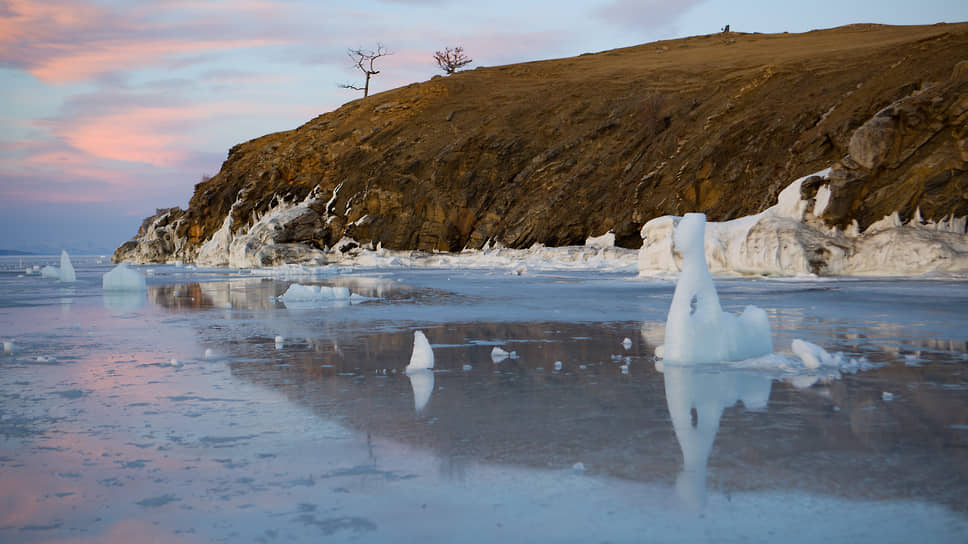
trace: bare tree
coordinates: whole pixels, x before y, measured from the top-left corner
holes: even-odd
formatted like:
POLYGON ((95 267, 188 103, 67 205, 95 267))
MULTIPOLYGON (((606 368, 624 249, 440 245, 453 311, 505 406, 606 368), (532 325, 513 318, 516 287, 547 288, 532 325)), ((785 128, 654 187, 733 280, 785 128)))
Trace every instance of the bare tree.
POLYGON ((456 46, 453 50, 448 47, 443 51, 436 51, 434 57, 440 68, 448 75, 455 73, 460 68, 474 61, 465 55, 462 46, 456 46))
POLYGON ((364 97, 368 96, 369 83, 372 76, 380 73, 374 66, 374 61, 378 58, 392 54, 386 48, 382 43, 378 43, 376 51, 361 49, 363 48, 349 49, 347 52, 348 56, 354 61, 354 65, 365 74, 365 83, 363 87, 347 83, 338 85, 344 88, 364 91, 364 97))

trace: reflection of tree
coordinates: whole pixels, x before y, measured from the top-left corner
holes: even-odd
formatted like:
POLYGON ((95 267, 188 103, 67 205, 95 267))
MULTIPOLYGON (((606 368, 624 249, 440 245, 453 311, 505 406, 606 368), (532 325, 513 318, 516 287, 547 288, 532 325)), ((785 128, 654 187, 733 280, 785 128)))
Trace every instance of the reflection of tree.
POLYGON ((666 399, 676 436, 679 442, 683 457, 683 467, 676 481, 676 491, 680 498, 695 511, 702 511, 706 501, 706 469, 724 408, 732 406, 741 400, 748 409, 765 409, 771 390, 771 380, 766 377, 733 372, 701 373, 690 367, 668 365, 664 369, 666 399))

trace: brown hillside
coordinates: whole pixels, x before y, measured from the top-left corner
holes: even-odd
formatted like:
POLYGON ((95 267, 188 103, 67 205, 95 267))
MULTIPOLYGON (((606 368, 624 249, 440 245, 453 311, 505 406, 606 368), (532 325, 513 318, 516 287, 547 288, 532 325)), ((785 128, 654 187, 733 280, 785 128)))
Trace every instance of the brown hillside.
POLYGON ((232 148, 219 174, 197 186, 188 211, 174 210, 166 219, 171 240, 128 242, 114 257, 122 261, 134 250, 158 259, 192 259, 199 244, 213 235, 234 203, 234 229, 245 228, 278 197, 302 199, 318 184, 325 203, 336 187, 342 185, 334 202, 278 241, 329 247, 344 236, 394 249, 458 250, 494 241, 510 247, 581 244, 586 237, 614 230, 619 245, 638 247, 641 224, 657 216, 703 210, 715 221, 755 213, 772 204, 779 190, 796 178, 835 165, 835 199, 825 219, 840 226, 856 219, 862 228, 896 209, 909 218, 919 206, 926 219, 968 214, 968 66, 957 64, 968 59, 968 23, 905 27, 858 25, 801 34, 717 34, 654 43, 571 58, 470 70, 356 100, 290 131, 267 135, 232 148))

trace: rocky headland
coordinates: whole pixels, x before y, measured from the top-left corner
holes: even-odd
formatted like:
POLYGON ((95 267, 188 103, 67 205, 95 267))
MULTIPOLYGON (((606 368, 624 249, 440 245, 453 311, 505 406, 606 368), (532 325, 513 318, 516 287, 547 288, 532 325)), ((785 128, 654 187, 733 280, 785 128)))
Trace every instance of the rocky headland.
MULTIPOLYGON (((196 186, 188 209, 166 208, 145 220, 135 238, 116 249, 113 260, 144 263, 178 261, 241 267, 333 262, 350 252, 371 249, 457 252, 472 248, 582 245, 589 238, 611 232, 616 246, 642 250, 641 257, 663 252, 656 233, 671 229, 663 218, 701 210, 714 222, 766 214, 743 232, 760 255, 797 245, 798 258, 777 257, 763 266, 723 266, 723 271, 790 274, 805 272, 824 274, 876 273, 877 259, 909 260, 905 251, 919 251, 903 274, 941 270, 968 271, 965 219, 968 214, 968 23, 902 27, 858 25, 798 34, 717 34, 660 42, 569 58, 470 70, 358 99, 292 130, 268 135, 232 147, 219 173, 196 186), (766 213, 795 179, 798 193, 782 214, 766 213), (879 251, 877 258, 858 258, 865 251, 879 251)), ((725 242, 719 252, 728 256, 732 251, 725 242)))

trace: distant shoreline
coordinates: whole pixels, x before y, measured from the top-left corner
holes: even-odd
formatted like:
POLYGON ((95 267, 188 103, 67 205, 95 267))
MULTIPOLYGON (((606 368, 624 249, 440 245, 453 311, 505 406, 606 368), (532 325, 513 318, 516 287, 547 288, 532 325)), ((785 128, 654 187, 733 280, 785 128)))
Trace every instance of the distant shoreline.
POLYGON ((24 256, 37 255, 37 254, 29 252, 14 250, 0 249, 0 256, 24 256))

